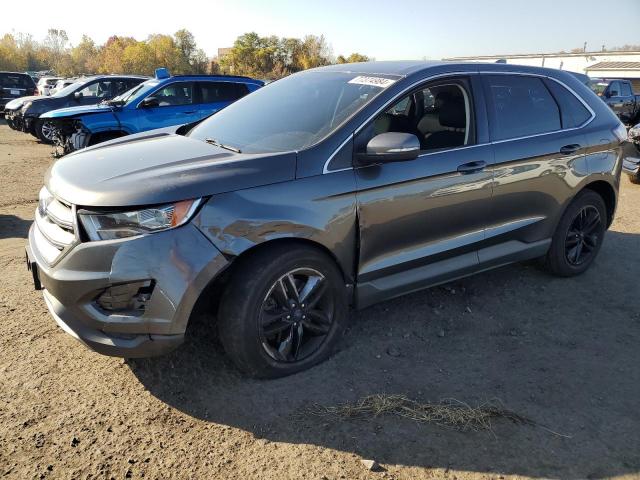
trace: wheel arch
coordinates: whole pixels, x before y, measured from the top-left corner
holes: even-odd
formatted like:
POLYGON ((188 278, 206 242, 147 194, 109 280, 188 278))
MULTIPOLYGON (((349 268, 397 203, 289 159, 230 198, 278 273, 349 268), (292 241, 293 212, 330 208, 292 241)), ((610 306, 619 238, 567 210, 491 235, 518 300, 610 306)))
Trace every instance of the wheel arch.
POLYGON ((218 306, 226 285, 235 272, 239 268, 247 262, 254 256, 259 253, 276 247, 280 248, 284 246, 292 247, 299 246, 305 246, 313 248, 327 255, 334 263, 342 276, 345 285, 349 290, 349 303, 352 304, 353 298, 353 286, 344 267, 334 253, 324 245, 316 241, 304 238, 292 237, 285 237, 268 240, 252 246, 230 259, 230 262, 224 270, 209 281, 207 285, 202 289, 192 309, 187 328, 187 330, 192 323, 193 316, 200 316, 208 312, 217 312, 218 306))
POLYGON ((603 180, 596 180, 596 181, 589 183, 583 187, 580 191, 591 190, 599 194, 604 201, 607 211, 607 229, 611 224, 614 217, 616 206, 616 192, 611 184, 603 180))

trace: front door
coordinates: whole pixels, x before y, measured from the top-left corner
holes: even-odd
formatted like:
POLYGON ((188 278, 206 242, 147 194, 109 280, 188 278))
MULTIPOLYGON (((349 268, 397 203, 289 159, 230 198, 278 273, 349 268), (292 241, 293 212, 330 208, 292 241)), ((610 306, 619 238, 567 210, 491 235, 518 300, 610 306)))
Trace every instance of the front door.
POLYGON ((421 155, 413 160, 356 168, 358 217, 360 230, 360 255, 358 263, 358 304, 362 306, 470 273, 478 267, 477 246, 484 238, 491 196, 491 173, 485 169, 493 160, 492 145, 478 142, 473 93, 470 80, 461 76, 426 84, 395 103, 362 130, 354 139, 354 153, 364 151, 369 140, 377 134, 395 131, 415 134, 421 142, 421 155))
POLYGON ((180 125, 192 122, 198 119, 198 106, 195 101, 194 94, 195 86, 193 82, 173 82, 150 94, 147 98, 154 101, 148 106, 139 105, 138 110, 137 122, 139 132, 176 125, 180 125))

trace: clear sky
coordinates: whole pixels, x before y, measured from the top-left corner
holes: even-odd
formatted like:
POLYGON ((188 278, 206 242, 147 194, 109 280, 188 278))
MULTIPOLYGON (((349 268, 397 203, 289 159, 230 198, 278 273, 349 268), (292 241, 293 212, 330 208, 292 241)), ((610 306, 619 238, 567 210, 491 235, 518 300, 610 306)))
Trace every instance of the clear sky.
POLYGON ((192 0, 159 0, 155 1, 123 0, 60 2, 48 0, 28 0, 22 8, 11 2, 2 6, 14 5, 16 13, 12 14, 4 9, 4 20, 0 24, 0 33, 15 32, 31 33, 37 40, 43 38, 48 28, 66 29, 72 42, 77 42, 84 32, 101 44, 112 34, 131 36, 141 40, 151 33, 172 33, 181 28, 187 28, 195 35, 198 45, 211 56, 221 47, 231 46, 237 35, 254 30, 262 35, 300 37, 306 34, 325 35, 336 55, 357 52, 374 57, 378 60, 437 58, 453 56, 551 52, 581 47, 587 41, 589 50, 599 50, 603 44, 609 47, 640 43, 640 0, 527 0, 360 0, 356 1, 344 0, 222 0, 214 1, 192 0))

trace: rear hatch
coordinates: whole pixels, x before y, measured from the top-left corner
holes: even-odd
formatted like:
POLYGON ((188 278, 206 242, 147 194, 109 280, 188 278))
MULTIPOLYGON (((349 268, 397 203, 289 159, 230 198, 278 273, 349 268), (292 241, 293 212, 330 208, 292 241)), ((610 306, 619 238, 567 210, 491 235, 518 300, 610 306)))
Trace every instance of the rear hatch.
POLYGON ((0 98, 7 99, 12 99, 26 96, 33 95, 35 89, 35 85, 32 79, 27 74, 0 73, 0 98))

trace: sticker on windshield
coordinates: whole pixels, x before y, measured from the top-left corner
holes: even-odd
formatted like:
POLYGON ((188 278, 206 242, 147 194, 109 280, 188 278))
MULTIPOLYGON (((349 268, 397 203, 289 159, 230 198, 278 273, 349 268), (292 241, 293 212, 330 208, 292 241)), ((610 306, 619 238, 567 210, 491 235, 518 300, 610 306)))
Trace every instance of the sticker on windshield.
POLYGON ((386 78, 371 76, 357 76, 347 83, 353 84, 366 85, 378 87, 382 88, 386 88, 395 83, 395 80, 390 79, 386 78))

